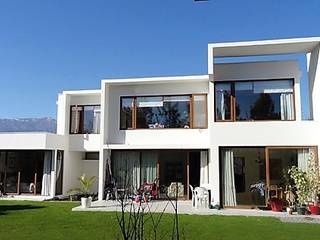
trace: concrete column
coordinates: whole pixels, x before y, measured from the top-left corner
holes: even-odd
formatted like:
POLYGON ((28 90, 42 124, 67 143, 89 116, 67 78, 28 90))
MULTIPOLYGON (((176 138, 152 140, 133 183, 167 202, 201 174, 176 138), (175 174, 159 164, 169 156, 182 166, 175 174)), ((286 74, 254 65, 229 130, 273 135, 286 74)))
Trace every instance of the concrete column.
POLYGON ((101 151, 100 149, 99 160, 99 170, 98 187, 98 199, 99 201, 103 200, 104 192, 105 175, 106 169, 106 162, 108 155, 108 151, 110 150, 106 150, 102 149, 101 151))
POLYGON ((320 52, 320 45, 316 46, 311 52, 312 53, 307 54, 307 63, 309 82, 309 86, 310 106, 310 118, 316 121, 320 121, 320 58, 319 60, 320 52))
POLYGON ((301 102, 301 88, 300 90, 301 82, 301 73, 297 73, 297 75, 294 80, 295 84, 294 85, 295 103, 295 111, 296 117, 295 115, 296 121, 301 121, 302 119, 301 102))
POLYGON ((51 179, 50 196, 52 199, 55 195, 56 191, 56 176, 57 160, 57 151, 56 149, 52 151, 52 162, 51 179))
POLYGON ((219 148, 217 147, 211 147, 209 151, 209 183, 212 188, 211 192, 212 198, 211 200, 215 206, 217 204, 220 205, 220 181, 219 162, 219 148))

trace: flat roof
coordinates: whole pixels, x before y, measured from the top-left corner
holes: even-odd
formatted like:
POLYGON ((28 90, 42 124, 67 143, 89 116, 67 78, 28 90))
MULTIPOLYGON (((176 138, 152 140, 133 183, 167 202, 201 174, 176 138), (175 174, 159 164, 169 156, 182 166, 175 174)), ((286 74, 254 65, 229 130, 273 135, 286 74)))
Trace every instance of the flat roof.
POLYGON ((93 90, 72 90, 62 91, 62 94, 73 95, 97 95, 101 93, 101 90, 99 89, 95 89, 93 90))
POLYGON ((191 75, 189 76, 176 76, 156 77, 151 77, 133 78, 113 79, 103 79, 102 82, 104 84, 123 85, 134 84, 159 83, 181 82, 185 82, 188 81, 192 82, 193 81, 208 81, 209 79, 209 75, 191 75))
POLYGON ((216 43, 212 43, 208 44, 208 50, 213 52, 213 57, 236 57, 247 56, 270 55, 285 54, 304 53, 308 53, 312 51, 315 47, 319 45, 320 41, 320 37, 309 37, 307 38, 278 39, 272 40, 244 41, 240 42, 232 42, 216 43))
POLYGON ((60 149, 64 149, 65 145, 65 140, 66 140, 65 136, 52 133, 44 132, 0 132, 0 150, 47 150, 60 149))

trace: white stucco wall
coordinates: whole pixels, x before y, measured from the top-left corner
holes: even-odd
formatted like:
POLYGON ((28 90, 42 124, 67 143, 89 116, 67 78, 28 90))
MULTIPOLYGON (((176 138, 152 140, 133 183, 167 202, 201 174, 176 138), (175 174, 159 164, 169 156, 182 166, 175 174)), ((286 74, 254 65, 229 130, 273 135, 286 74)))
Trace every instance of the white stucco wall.
POLYGON ((120 130, 120 97, 125 96, 161 95, 179 94, 208 93, 208 82, 200 81, 199 82, 185 83, 164 83, 142 84, 115 86, 109 86, 109 95, 106 102, 108 113, 108 117, 107 134, 104 139, 109 139, 104 144, 113 145, 125 145, 129 148, 135 146, 142 146, 147 145, 151 148, 169 148, 173 146, 180 147, 191 147, 193 146, 198 148, 207 144, 209 140, 209 133, 207 129, 152 129, 120 130))
POLYGON ((12 150, 43 150, 64 149, 66 145, 66 141, 64 136, 50 133, 41 133, 43 132, 35 133, 30 133, 27 132, 23 133, 0 133, 0 149, 7 150, 11 149, 12 150))
POLYGON ((100 134, 70 134, 69 137, 69 150, 72 151, 99 151, 100 149, 100 134))
POLYGON ((82 160, 82 172, 86 174, 86 176, 90 177, 95 176, 97 177, 97 179, 92 188, 92 192, 96 193, 97 191, 98 193, 98 186, 99 168, 99 160, 82 160))
POLYGON ((320 126, 318 123, 310 121, 304 121, 301 119, 300 78, 301 76, 298 63, 294 61, 276 62, 233 63, 214 65, 214 73, 211 77, 215 81, 244 80, 277 79, 294 78, 294 82, 296 117, 296 121, 259 121, 237 122, 214 122, 214 93, 214 84, 210 82, 210 90, 211 104, 210 108, 211 120, 209 121, 210 137, 210 159, 209 164, 210 180, 210 184, 214 190, 213 197, 214 202, 218 203, 220 199, 220 182, 219 159, 219 147, 226 146, 309 146, 314 146, 319 144, 319 138, 313 133, 320 126))
POLYGON ((76 152, 66 151, 64 154, 64 158, 63 179, 63 193, 65 194, 71 189, 77 187, 79 187, 79 183, 78 178, 82 173, 82 153, 80 152, 76 152))

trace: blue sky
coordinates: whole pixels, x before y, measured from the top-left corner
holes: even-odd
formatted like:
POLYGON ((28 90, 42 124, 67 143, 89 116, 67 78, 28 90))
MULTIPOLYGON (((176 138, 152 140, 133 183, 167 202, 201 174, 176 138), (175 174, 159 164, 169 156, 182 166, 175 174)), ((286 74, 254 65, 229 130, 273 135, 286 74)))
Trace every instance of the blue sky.
POLYGON ((320 36, 320 0, 314 0, 214 0, 194 4, 192 0, 82 0, 12 0, 8 1, 0 0, 0 118, 56 116, 56 95, 63 90, 78 89, 90 89, 99 88, 101 78, 203 74, 207 74, 207 42, 252 40, 297 37, 320 36))

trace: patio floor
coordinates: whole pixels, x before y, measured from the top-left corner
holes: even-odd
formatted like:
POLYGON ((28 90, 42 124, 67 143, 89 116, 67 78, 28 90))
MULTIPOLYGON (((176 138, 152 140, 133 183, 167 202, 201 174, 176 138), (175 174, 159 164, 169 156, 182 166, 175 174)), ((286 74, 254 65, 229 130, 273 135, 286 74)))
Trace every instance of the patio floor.
POLYGON ((32 195, 5 195, 0 197, 0 200, 20 200, 37 201, 42 201, 52 198, 48 196, 32 195))
MULTIPOLYGON (((320 224, 320 215, 295 215, 297 214, 290 215, 285 212, 276 212, 254 209, 223 209, 219 210, 215 209, 201 208, 196 209, 192 207, 191 201, 178 201, 178 214, 199 215, 211 215, 234 216, 241 216, 268 217, 274 217, 279 218, 282 222, 311 223, 316 223, 320 224)), ((117 201, 95 201, 90 208, 83 208, 80 206, 73 208, 72 211, 120 211, 121 207, 120 203, 117 201)), ((145 209, 149 209, 153 212, 157 212, 174 213, 174 209, 172 205, 166 201, 153 201, 147 204, 141 204, 145 209)), ((131 206, 127 206, 126 210, 129 211, 130 207, 131 206)), ((140 205, 136 204, 137 208, 140 205)))

